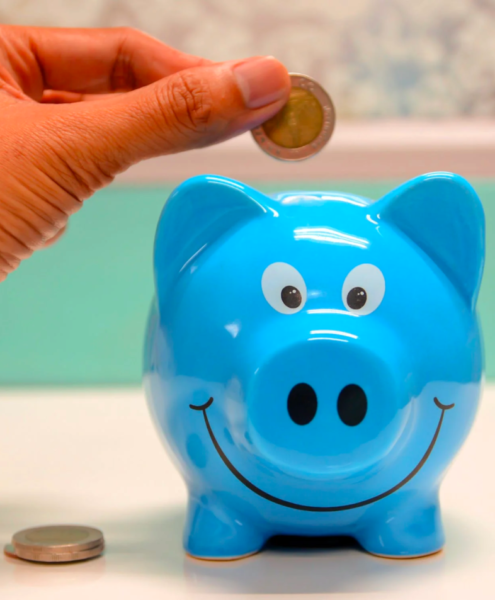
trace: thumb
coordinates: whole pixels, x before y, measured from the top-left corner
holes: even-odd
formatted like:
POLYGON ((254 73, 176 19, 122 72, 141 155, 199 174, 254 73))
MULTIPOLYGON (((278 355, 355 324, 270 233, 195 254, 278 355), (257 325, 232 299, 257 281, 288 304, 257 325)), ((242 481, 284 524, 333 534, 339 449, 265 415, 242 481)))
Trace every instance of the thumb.
POLYGON ((67 136, 63 147, 77 149, 76 155, 88 163, 97 166, 110 177, 143 159, 209 145, 254 128, 278 112, 287 101, 290 91, 290 79, 286 68, 273 57, 256 57, 246 60, 214 64, 184 70, 143 88, 96 102, 74 104, 66 107, 72 111, 70 126, 63 128, 67 136))

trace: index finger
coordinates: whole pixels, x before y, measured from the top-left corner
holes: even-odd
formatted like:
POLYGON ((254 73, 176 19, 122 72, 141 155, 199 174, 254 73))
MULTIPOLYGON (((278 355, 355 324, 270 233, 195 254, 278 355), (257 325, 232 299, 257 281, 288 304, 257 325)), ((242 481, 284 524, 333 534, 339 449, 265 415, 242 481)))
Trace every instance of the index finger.
POLYGON ((81 93, 99 93, 130 90, 147 85, 181 70, 210 63, 208 60, 181 52, 140 31, 129 28, 82 29, 3 26, 1 35, 7 43, 7 56, 11 63, 11 73, 25 93, 39 98, 44 88, 81 93), (19 73, 12 66, 19 63, 19 57, 28 68, 19 73))

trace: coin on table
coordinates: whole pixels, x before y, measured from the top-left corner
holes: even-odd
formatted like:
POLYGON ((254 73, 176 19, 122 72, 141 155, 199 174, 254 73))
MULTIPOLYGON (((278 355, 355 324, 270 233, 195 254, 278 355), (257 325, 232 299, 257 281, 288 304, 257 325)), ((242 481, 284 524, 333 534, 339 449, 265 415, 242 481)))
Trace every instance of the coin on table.
POLYGON ((17 558, 17 556, 15 553, 14 546, 13 548, 12 544, 7 544, 4 548, 4 554, 10 558, 17 558))
POLYGON ((74 525, 53 525, 22 530, 14 535, 12 539, 12 544, 7 546, 4 551, 9 556, 15 555, 16 557, 31 561, 52 563, 73 562, 98 556, 104 551, 104 538, 101 531, 90 527, 74 525))
POLYGON ((307 76, 290 73, 292 87, 289 99, 285 106, 273 117, 252 131, 253 136, 256 142, 265 152, 274 157, 286 161, 296 161, 311 157, 322 149, 331 138, 335 124, 335 110, 331 99, 327 92, 315 81, 307 76))

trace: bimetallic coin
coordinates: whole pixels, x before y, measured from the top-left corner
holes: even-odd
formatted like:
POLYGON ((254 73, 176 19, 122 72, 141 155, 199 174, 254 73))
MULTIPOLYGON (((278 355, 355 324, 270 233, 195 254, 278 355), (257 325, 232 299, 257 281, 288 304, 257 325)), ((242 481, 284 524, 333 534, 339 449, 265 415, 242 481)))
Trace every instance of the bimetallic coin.
POLYGON ((14 534, 11 547, 15 556, 27 560, 42 562, 69 562, 81 560, 97 556, 104 551, 104 539, 101 531, 90 527, 71 525, 54 525, 27 529, 14 534))
POLYGON ((292 87, 288 102, 279 113, 252 131, 252 135, 259 146, 268 154, 281 160, 290 161, 295 161, 304 159, 314 155, 322 149, 330 139, 335 125, 335 112, 333 104, 328 94, 317 82, 306 76, 298 74, 290 74, 292 87))

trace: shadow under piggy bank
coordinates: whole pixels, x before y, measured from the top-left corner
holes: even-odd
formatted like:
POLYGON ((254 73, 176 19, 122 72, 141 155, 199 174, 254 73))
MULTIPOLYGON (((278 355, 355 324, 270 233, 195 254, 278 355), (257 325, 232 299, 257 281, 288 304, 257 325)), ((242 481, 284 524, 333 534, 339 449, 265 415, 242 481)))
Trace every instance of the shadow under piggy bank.
POLYGON ((432 593, 441 590, 445 580, 454 569, 469 568, 478 555, 474 532, 457 519, 447 517, 445 521, 449 543, 444 551, 427 557, 412 559, 391 559, 376 557, 365 552, 352 538, 344 537, 311 538, 284 536, 273 537, 261 553, 242 560, 228 561, 203 561, 187 556, 184 560, 184 574, 191 590, 219 594, 241 593, 250 594, 312 594, 335 593, 365 593, 413 591, 415 587, 427 588, 432 593))

